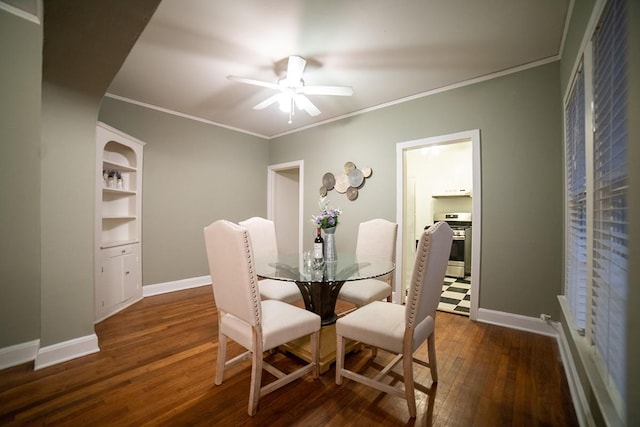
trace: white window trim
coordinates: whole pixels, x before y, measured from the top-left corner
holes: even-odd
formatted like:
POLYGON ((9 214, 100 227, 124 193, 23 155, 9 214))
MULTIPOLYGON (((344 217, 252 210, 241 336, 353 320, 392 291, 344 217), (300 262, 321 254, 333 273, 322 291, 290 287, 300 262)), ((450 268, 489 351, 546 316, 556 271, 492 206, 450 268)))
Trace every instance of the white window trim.
MULTIPOLYGON (((587 245, 586 275, 587 283, 587 295, 591 295, 593 287, 593 255, 594 244, 593 240, 594 232, 593 218, 594 214, 594 179, 593 175, 594 147, 593 131, 594 127, 593 96, 593 50, 592 39, 608 0, 596 0, 590 19, 584 34, 581 46, 576 56, 571 75, 571 80, 575 80, 581 62, 583 62, 585 107, 585 141, 587 205, 587 227, 586 231, 587 245)), ((561 308, 568 325, 572 332, 569 338, 574 342, 599 408, 608 425, 622 425, 625 411, 625 403, 615 387, 611 387, 612 382, 605 365, 596 350, 593 340, 591 324, 592 298, 587 296, 586 307, 587 312, 585 336, 580 336, 576 331, 576 326, 565 296, 561 295, 559 299, 561 308)), ((573 84, 568 84, 563 97, 563 107, 566 107, 573 88, 573 84)), ((566 185, 566 161, 565 163, 565 180, 563 184, 564 188, 565 219, 568 211, 566 185)), ((563 129, 566 136, 566 118, 563 112, 563 129)), ((567 233, 565 229, 565 252, 567 233)), ((563 265, 563 271, 566 271, 566 265, 563 265)))

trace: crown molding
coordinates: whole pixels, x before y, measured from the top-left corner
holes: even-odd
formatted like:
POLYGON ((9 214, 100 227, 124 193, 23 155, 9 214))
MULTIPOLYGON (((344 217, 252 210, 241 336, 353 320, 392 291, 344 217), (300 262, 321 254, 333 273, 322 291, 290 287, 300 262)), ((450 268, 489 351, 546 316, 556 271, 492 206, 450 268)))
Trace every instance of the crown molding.
POLYGON ((17 7, 9 4, 3 1, 0 1, 0 10, 3 10, 16 16, 38 25, 42 24, 42 0, 35 0, 36 14, 31 13, 17 7))

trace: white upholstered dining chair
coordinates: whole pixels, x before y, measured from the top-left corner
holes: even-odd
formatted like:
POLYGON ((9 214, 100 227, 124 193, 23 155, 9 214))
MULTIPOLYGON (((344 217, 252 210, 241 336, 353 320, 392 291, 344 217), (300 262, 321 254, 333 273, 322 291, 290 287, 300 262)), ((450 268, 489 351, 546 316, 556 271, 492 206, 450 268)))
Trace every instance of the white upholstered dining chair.
MULTIPOLYGON (((274 257, 278 255, 277 237, 273 221, 260 217, 254 217, 239 222, 239 225, 245 228, 249 231, 253 244, 255 258, 274 257)), ((269 279, 261 279, 259 285, 260 295, 263 300, 277 300, 289 303, 293 303, 303 298, 297 285, 292 282, 269 279)))
MULTIPOLYGON (((373 219, 359 224, 356 248, 356 256, 371 256, 395 262, 397 230, 397 224, 383 219, 373 219)), ((343 285, 339 293, 338 298, 358 306, 363 306, 371 302, 384 299, 391 300, 393 274, 389 274, 385 279, 369 279, 358 281, 348 282, 343 285)))
POLYGON ((405 306, 387 302, 375 301, 339 319, 336 324, 337 345, 336 356, 336 384, 340 385, 345 377, 390 394, 406 398, 410 417, 416 417, 415 388, 413 370, 413 362, 430 368, 433 383, 438 381, 434 331, 436 311, 441 293, 452 241, 453 232, 445 222, 439 222, 423 233, 419 242, 411 280, 408 298, 405 306), (345 339, 351 339, 396 354, 389 364, 381 370, 377 377, 372 378, 344 368, 345 346, 345 339), (401 359, 403 363, 404 390, 386 383, 381 380, 401 359), (417 359, 414 354, 426 339, 428 347, 428 360, 417 359))
POLYGON ((314 313, 277 300, 269 300, 261 301, 258 289, 258 281, 254 267, 251 237, 246 229, 227 221, 219 220, 204 228, 206 247, 216 308, 218 312, 218 350, 215 381, 216 386, 222 384, 225 369, 251 357, 252 363, 248 410, 249 415, 253 416, 257 410, 259 398, 285 385, 309 372, 313 372, 314 379, 318 377, 318 350, 321 321, 320 317, 314 313), (309 335, 311 339, 312 362, 286 374, 263 360, 264 352, 285 343, 309 335), (226 360, 227 337, 249 350, 230 360, 226 360), (263 368, 277 378, 265 386, 261 386, 263 368))

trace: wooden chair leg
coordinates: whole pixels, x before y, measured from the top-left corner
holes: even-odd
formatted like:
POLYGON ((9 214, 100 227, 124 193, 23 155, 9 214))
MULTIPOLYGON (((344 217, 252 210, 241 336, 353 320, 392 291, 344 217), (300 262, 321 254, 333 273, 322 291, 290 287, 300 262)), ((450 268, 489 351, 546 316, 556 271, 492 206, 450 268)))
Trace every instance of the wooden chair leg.
POLYGON ((403 357, 403 371, 405 391, 405 395, 407 402, 408 406, 408 410, 411 418, 416 418, 415 384, 414 386, 413 367, 413 359, 411 353, 405 353, 403 357))
POLYGON ((438 380, 437 363, 435 345, 435 337, 433 332, 428 338, 427 342, 428 348, 429 365, 433 383, 437 383, 438 380))
POLYGON ((254 330, 252 357, 252 364, 251 379, 249 399, 248 409, 248 413, 251 417, 256 414, 261 390, 261 381, 263 366, 263 355, 262 338, 255 333, 254 330))
POLYGON ((344 364, 344 346, 345 344, 343 336, 337 335, 336 350, 336 378, 335 380, 337 385, 342 385, 342 377, 341 372, 343 368, 344 364))
POLYGON ((215 380, 215 384, 218 385, 222 384, 223 380, 226 359, 227 337, 223 334, 219 332, 218 341, 218 351, 216 371, 215 380))

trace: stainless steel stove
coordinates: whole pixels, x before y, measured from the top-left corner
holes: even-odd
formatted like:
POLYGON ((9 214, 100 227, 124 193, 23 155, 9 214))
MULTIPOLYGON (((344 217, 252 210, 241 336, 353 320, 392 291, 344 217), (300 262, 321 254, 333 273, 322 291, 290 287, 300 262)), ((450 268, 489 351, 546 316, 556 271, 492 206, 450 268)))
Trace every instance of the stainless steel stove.
POLYGON ((446 275, 451 277, 462 278, 471 274, 471 252, 472 230, 472 217, 471 213, 461 212, 455 212, 451 213, 436 213, 433 218, 434 222, 445 221, 450 226, 454 233, 451 251, 447 269, 446 275))

